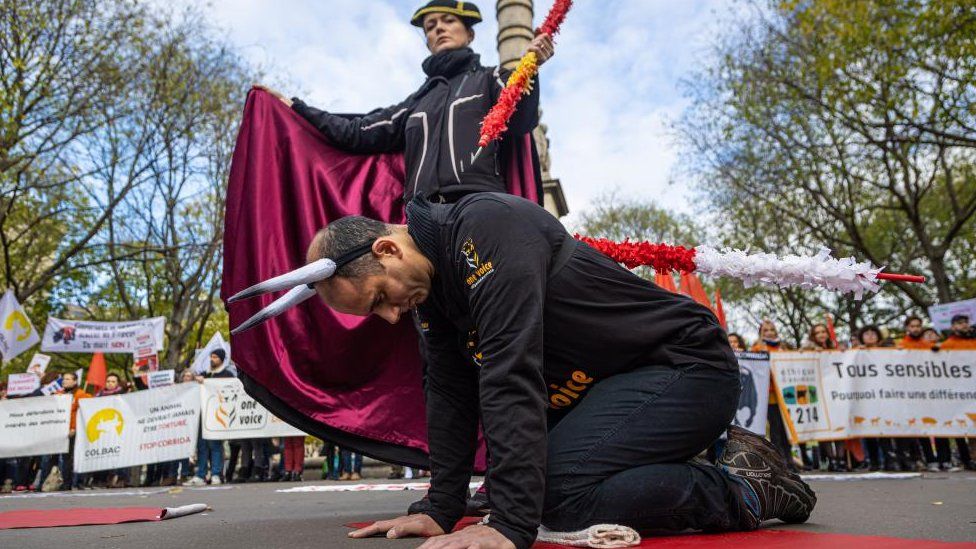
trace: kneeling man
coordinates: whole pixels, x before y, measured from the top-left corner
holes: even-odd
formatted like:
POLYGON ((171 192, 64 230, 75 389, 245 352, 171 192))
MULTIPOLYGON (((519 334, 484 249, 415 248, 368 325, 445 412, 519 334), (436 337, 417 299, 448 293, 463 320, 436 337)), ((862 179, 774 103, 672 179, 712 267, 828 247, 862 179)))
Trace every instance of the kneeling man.
POLYGON ((390 225, 360 217, 342 218, 318 233, 309 249, 308 260, 347 257, 332 277, 313 285, 327 305, 342 313, 380 316, 393 323, 416 308, 428 357, 427 413, 432 479, 429 513, 381 521, 349 535, 360 538, 386 532, 388 537, 433 536, 422 547, 526 548, 532 544, 540 524, 557 531, 578 530, 597 523, 623 524, 644 532, 748 530, 773 517, 789 522, 805 522, 817 501, 813 491, 788 469, 775 449, 762 438, 740 429, 731 430, 727 449, 718 467, 694 458, 728 429, 739 399, 739 368, 723 331, 709 309, 640 278, 598 252, 572 238, 555 218, 533 202, 505 194, 477 193, 452 204, 409 203, 407 225, 390 225), (486 523, 449 534, 464 511, 480 420, 491 458, 491 513, 486 523), (366 252, 349 262, 350 249, 366 252))

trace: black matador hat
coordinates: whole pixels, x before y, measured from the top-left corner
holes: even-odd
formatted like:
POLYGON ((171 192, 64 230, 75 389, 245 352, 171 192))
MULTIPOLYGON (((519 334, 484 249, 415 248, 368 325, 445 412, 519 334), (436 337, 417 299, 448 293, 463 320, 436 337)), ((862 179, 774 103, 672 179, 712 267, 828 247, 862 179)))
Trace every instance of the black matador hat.
POLYGON ((477 23, 482 21, 482 19, 479 8, 472 2, 446 0, 431 0, 415 12, 411 19, 411 24, 422 28, 424 16, 431 13, 447 13, 452 14, 458 17, 469 27, 477 23))

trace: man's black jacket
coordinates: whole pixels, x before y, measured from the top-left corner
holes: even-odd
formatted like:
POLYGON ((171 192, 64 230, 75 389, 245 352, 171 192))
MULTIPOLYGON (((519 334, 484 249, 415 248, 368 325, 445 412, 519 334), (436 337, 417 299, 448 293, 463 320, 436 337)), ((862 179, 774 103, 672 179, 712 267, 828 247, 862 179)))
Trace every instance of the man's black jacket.
MULTIPOLYGON (((493 142, 478 153, 480 122, 494 104, 511 71, 481 66, 478 55, 466 48, 438 53, 425 59, 423 67, 428 78, 420 88, 401 103, 360 116, 337 115, 316 109, 295 98, 292 108, 320 131, 338 148, 356 153, 404 152, 406 172, 404 198, 407 203, 415 194, 428 198, 440 194, 446 195, 452 200, 462 194, 481 191, 506 192, 505 177, 499 165, 499 142, 493 142)), ((538 85, 536 80, 531 94, 523 98, 511 120, 506 135, 520 135, 531 131, 538 123, 538 85)))
POLYGON ((491 525, 520 547, 530 546, 541 518, 545 483, 547 421, 555 421, 574 407, 596 383, 615 374, 650 365, 666 366, 702 363, 725 369, 738 368, 726 336, 709 310, 686 297, 665 290, 638 277, 585 244, 576 242, 556 219, 538 205, 518 197, 499 193, 474 193, 453 204, 432 204, 421 199, 408 204, 408 231, 426 257, 434 264, 435 274, 430 295, 419 309, 428 358, 427 401, 428 432, 433 478, 430 494, 434 519, 447 532, 463 514, 480 416, 491 459, 491 525))

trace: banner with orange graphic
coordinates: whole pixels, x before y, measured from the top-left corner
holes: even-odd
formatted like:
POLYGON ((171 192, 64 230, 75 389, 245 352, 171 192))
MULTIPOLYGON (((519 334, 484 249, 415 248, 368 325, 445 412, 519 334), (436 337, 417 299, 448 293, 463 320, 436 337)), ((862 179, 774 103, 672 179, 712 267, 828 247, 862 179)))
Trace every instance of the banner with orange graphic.
POLYGON ((70 415, 72 399, 71 395, 57 395, 0 400, 0 458, 66 453, 68 449, 70 415))
POLYGON ((156 389, 126 394, 79 400, 74 456, 74 471, 81 473, 189 458, 196 448, 200 411, 200 384, 186 383, 156 389))
POLYGON ((263 438, 289 436, 304 436, 305 434, 272 414, 244 391, 242 383, 237 378, 213 378, 204 381, 201 404, 201 408, 203 412, 202 427, 203 438, 210 440, 218 440, 252 438, 263 438))
POLYGON ((839 352, 797 353, 774 353, 771 357, 771 371, 780 395, 779 407, 794 442, 833 440, 862 437, 976 436, 976 351, 947 351, 937 352, 882 349, 839 352))

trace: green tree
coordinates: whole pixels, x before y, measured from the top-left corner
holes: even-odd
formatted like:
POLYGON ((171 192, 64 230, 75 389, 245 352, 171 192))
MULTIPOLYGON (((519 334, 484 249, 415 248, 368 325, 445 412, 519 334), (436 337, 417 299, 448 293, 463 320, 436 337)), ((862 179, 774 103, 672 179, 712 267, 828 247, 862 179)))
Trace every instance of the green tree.
MULTIPOLYGON (((713 63, 691 78, 688 89, 693 101, 676 127, 683 144, 683 165, 696 179, 701 196, 727 244, 776 252, 813 252, 825 245, 841 256, 852 255, 895 271, 921 272, 930 278, 929 284, 885 283, 881 295, 853 307, 848 299, 819 295, 813 309, 831 310, 855 324, 867 319, 884 322, 910 309, 921 310, 932 304, 973 296, 976 278, 971 268, 976 237, 976 81, 976 11, 969 1, 882 0, 871 2, 818 0, 754 2, 755 9, 718 41, 713 63)), ((784 310, 789 306, 784 294, 768 305, 784 310)), ((772 312, 761 306, 754 313, 765 315, 772 312)), ((755 294, 743 296, 746 307, 755 294)))

